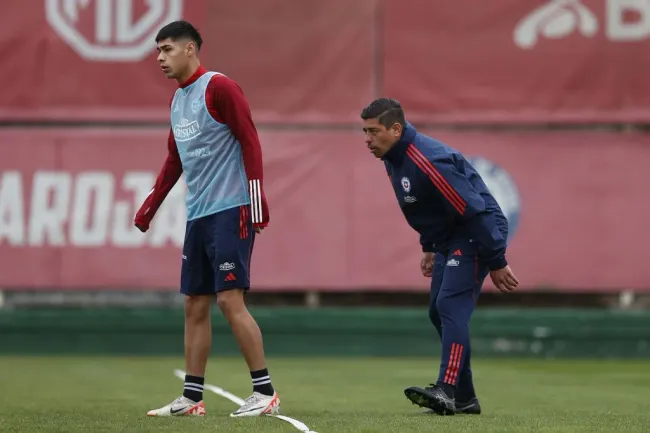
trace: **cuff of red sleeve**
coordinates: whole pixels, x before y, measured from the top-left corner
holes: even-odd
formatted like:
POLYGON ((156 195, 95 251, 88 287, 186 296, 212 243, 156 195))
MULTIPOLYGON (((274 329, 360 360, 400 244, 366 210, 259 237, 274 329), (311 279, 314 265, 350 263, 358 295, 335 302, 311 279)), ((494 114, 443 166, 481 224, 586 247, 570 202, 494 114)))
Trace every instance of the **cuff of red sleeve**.
POLYGON ((146 219, 142 218, 138 218, 136 217, 134 221, 135 226, 140 230, 143 232, 145 232, 149 229, 150 225, 150 221, 146 219))

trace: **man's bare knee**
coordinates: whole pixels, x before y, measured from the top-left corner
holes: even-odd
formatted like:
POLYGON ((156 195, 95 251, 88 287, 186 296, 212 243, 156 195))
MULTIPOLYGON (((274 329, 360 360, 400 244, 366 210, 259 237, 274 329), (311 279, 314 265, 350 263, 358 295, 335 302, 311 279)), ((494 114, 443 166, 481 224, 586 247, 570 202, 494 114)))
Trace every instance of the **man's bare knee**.
POLYGON ((210 306, 214 299, 214 296, 186 296, 185 303, 185 317, 187 321, 200 322, 207 320, 210 314, 210 306))
POLYGON ((243 296, 243 289, 233 289, 225 291, 219 293, 217 297, 217 303, 222 312, 227 316, 236 314, 240 312, 245 309, 245 306, 243 296))

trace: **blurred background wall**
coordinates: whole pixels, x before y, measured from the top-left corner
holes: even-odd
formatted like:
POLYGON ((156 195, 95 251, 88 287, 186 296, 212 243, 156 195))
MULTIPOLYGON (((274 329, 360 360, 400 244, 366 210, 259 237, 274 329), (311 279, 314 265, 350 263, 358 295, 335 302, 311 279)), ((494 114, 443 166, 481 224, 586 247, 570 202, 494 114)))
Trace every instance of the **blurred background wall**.
MULTIPOLYGON (((431 338, 426 316, 428 281, 420 276, 418 236, 404 222, 381 164, 365 149, 358 113, 375 97, 389 96, 400 100, 415 127, 464 152, 475 163, 512 224, 508 259, 521 282, 519 294, 503 297, 486 281, 479 331, 485 333, 485 351, 514 351, 536 353, 531 344, 545 337, 593 343, 581 352, 596 354, 607 344, 625 344, 619 353, 648 354, 649 232, 650 198, 645 170, 650 162, 650 0, 453 0, 254 0, 61 0, 29 1, 5 0, 0 5, 0 76, 4 85, 0 97, 0 281, 5 350, 40 351, 48 334, 53 350, 72 350, 82 344, 69 335, 84 335, 106 350, 139 351, 136 338, 129 347, 121 333, 114 344, 96 337, 114 322, 147 334, 183 333, 178 291, 181 249, 185 225, 184 184, 179 182, 145 236, 132 226, 132 218, 166 157, 169 100, 176 87, 156 67, 154 36, 162 25, 176 19, 188 19, 200 29, 206 42, 200 56, 205 67, 230 75, 243 86, 262 140, 271 225, 258 239, 253 259, 251 300, 278 335, 296 334, 308 324, 331 336, 336 321, 348 335, 379 332, 385 317, 413 324, 402 332, 431 338), (320 307, 355 307, 357 313, 320 307), (417 308, 386 311, 378 306, 417 308)), ((568 354, 567 343, 554 351, 568 354)))

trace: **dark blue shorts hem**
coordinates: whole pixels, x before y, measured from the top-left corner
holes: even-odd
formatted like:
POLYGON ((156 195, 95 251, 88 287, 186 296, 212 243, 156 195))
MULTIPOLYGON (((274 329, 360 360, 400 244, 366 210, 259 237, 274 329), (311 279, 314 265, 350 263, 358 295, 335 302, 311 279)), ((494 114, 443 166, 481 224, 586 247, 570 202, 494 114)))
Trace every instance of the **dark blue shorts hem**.
POLYGON ((240 288, 247 291, 250 287, 250 265, 255 235, 251 222, 248 206, 241 206, 187 222, 183 252, 183 259, 181 275, 180 293, 186 295, 214 295, 222 291, 240 288))

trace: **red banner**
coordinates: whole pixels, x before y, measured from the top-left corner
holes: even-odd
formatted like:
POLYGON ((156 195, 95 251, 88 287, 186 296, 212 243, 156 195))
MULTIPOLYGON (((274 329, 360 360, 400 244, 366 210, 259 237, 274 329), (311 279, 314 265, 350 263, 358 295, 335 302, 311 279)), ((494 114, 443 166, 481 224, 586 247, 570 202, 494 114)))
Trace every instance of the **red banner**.
POLYGON ((308 123, 357 122, 362 108, 371 100, 378 85, 373 63, 377 55, 378 29, 375 29, 377 0, 238 0, 234 1, 215 2, 210 9, 206 30, 206 48, 201 57, 208 66, 236 79, 244 90, 251 106, 254 118, 257 122, 274 123, 308 123))
MULTIPOLYGON (((132 227, 132 217, 151 186, 165 156, 166 130, 48 130, 31 132, 0 129, 0 288, 37 288, 176 289, 179 281, 180 255, 185 226, 184 187, 181 181, 161 208, 147 235, 132 227)), ((650 218, 645 172, 650 156, 650 138, 646 135, 585 132, 563 133, 443 133, 434 135, 466 153, 474 162, 512 223, 508 258, 524 289, 545 288, 565 290, 650 290, 650 277, 646 264, 650 232, 644 228, 650 218)), ((407 226, 397 205, 382 164, 368 153, 361 134, 346 132, 308 133, 268 132, 261 135, 264 148, 266 189, 271 209, 271 224, 257 240, 252 269, 253 285, 259 290, 427 290, 427 281, 419 273, 420 251, 417 234, 407 226)))
POLYGON ((75 121, 80 120, 163 120, 168 118, 168 105, 175 86, 164 77, 156 63, 155 36, 160 28, 168 22, 183 18, 201 25, 204 21, 206 0, 161 0, 154 2, 139 0, 116 1, 112 0, 97 0, 84 2, 57 0, 34 2, 10 0, 3 2, 1 13, 7 18, 0 29, 0 49, 3 53, 3 66, 0 73, 3 82, 8 83, 0 96, 0 118, 17 120, 30 119, 75 121))
POLYGON ((8 0, 3 2, 0 11, 7 19, 0 29, 0 49, 4 53, 0 79, 9 84, 0 95, 0 120, 86 121, 166 121, 169 117, 168 104, 177 84, 166 79, 157 66, 154 38, 159 28, 170 21, 182 18, 194 23, 203 34, 204 43, 200 57, 206 67, 226 74, 238 81, 248 96, 256 122, 331 122, 357 120, 360 109, 371 97, 374 86, 372 67, 374 53, 372 28, 376 2, 350 2, 346 0, 241 0, 230 2, 208 2, 204 0, 94 0, 83 2, 60 0, 32 1, 8 0))
POLYGON ((650 121, 650 55, 650 2, 643 0, 510 0, 433 2, 426 0, 349 1, 345 0, 243 0, 211 3, 206 0, 92 0, 86 1, 48 0, 37 3, 9 0, 0 6, 3 16, 11 16, 0 29, 0 45, 4 58, 0 76, 7 85, 0 96, 0 119, 8 120, 125 121, 165 121, 168 117, 167 104, 176 85, 161 74, 155 62, 154 35, 164 23, 181 17, 198 25, 206 40, 200 57, 207 67, 230 75, 241 84, 250 101, 255 121, 270 123, 308 123, 357 122, 360 109, 376 95, 388 95, 400 99, 415 122, 487 122, 650 121))
POLYGON ((426 122, 445 122, 640 121, 650 121, 650 82, 647 78, 650 65, 650 2, 643 0, 509 0, 432 2, 427 0, 388 0, 384 12, 384 93, 401 100, 412 120, 426 122))

